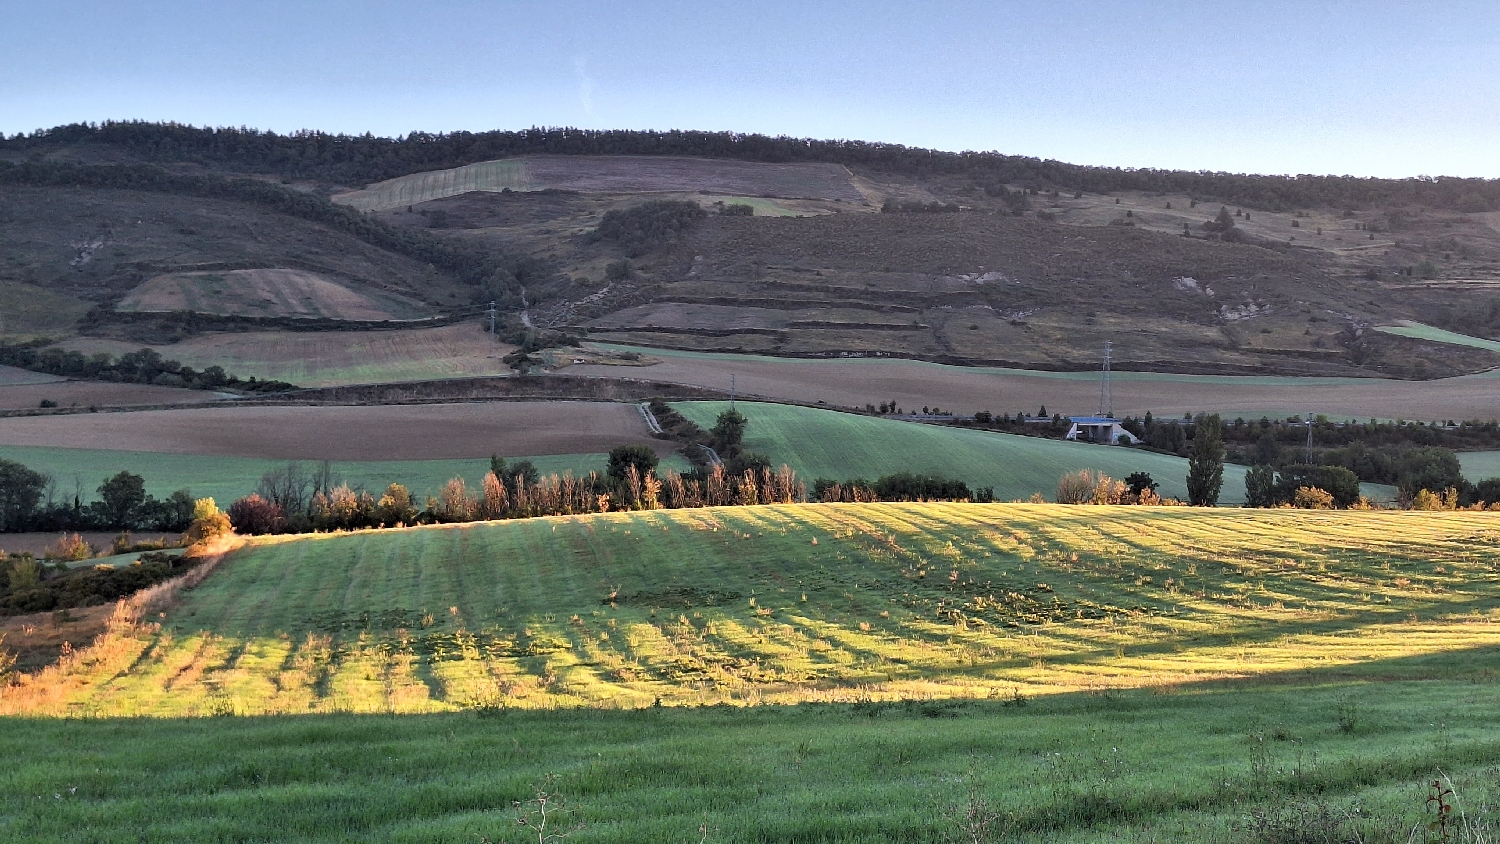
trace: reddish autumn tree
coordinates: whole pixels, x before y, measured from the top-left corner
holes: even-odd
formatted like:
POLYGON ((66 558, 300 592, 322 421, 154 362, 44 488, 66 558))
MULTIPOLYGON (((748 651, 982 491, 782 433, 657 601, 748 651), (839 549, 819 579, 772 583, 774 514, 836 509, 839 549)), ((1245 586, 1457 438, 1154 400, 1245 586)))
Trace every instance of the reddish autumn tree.
POLYGON ((249 535, 257 535, 279 532, 285 525, 285 515, 281 506, 255 493, 232 502, 227 513, 230 521, 237 533, 249 535))

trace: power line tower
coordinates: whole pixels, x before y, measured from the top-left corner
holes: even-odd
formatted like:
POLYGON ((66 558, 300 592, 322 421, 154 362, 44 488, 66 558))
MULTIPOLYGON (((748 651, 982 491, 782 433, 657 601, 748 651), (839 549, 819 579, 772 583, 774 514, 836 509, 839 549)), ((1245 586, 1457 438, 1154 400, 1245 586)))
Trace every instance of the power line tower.
POLYGON ((736 383, 736 374, 731 372, 731 393, 730 397, 731 411, 735 411, 736 383))
POLYGON ((489 317, 489 332, 494 343, 497 339, 496 332, 496 301, 489 302, 488 319, 489 317))
POLYGON ((1112 352, 1112 341, 1105 341, 1101 378, 1099 416, 1106 418, 1113 418, 1112 407, 1111 374, 1112 352))
POLYGON ((1310 411, 1307 415, 1307 425, 1308 429, 1306 447, 1305 460, 1308 465, 1313 465, 1315 461, 1313 455, 1313 440, 1315 417, 1310 411))

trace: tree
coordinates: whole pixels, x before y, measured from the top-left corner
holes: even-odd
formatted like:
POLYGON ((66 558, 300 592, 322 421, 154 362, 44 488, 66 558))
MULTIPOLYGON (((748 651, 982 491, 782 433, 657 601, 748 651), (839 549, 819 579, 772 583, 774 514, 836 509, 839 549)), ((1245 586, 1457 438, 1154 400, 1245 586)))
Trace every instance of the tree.
POLYGON ((123 471, 103 482, 97 491, 101 498, 99 505, 100 512, 108 527, 115 529, 126 529, 130 527, 135 513, 147 499, 143 477, 123 471))
POLYGON ((236 532, 245 535, 261 535, 279 532, 285 526, 285 515, 280 506, 262 497, 258 494, 253 493, 232 502, 227 514, 231 524, 236 532))
POLYGON ((728 410, 719 414, 711 431, 714 447, 723 450, 737 448, 741 443, 748 420, 735 410, 728 410))
POLYGON ((1187 480, 1189 503, 1195 506, 1216 506, 1222 485, 1225 450, 1223 442, 1223 424, 1217 413, 1206 417, 1196 425, 1193 454, 1190 458, 1187 480))
POLYGON ((1359 479, 1351 470, 1338 466, 1325 466, 1298 464, 1284 467, 1277 474, 1275 489, 1275 503, 1294 503, 1297 490, 1304 487, 1320 489, 1331 494, 1334 508, 1346 509, 1358 501, 1360 494, 1359 479))
POLYGON ((375 517, 379 523, 388 526, 402 525, 410 523, 417 513, 409 490, 401 484, 392 483, 375 505, 375 517))
POLYGON ((0 459, 0 531, 15 531, 24 527, 39 505, 48 478, 18 462, 0 459))
POLYGON ((639 477, 644 478, 654 472, 660 460, 648 445, 623 445, 613 449, 609 455, 607 474, 617 480, 624 480, 627 476, 629 467, 635 467, 639 477))
POLYGON ((1265 508, 1275 506, 1275 472, 1270 465, 1261 464, 1253 467, 1247 471, 1245 479, 1246 493, 1246 502, 1245 506, 1265 508))
POLYGON ((1137 496, 1148 490, 1154 493, 1159 486, 1148 472, 1134 472, 1126 477, 1124 481, 1127 485, 1131 494, 1137 496))
POLYGON ((192 522, 184 535, 184 539, 188 545, 188 554, 193 555, 207 551, 211 543, 218 538, 232 534, 234 529, 229 519, 217 506, 213 498, 195 499, 192 522))

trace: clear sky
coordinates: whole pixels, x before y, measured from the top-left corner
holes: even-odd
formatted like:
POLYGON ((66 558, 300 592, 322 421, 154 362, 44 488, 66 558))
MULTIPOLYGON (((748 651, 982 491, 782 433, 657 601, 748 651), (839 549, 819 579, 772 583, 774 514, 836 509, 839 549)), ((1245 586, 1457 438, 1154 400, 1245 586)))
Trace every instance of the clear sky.
POLYGON ((571 125, 592 128, 705 129, 883 141, 952 150, 994 150, 1088 164, 1273 173, 1327 173, 1388 176, 1449 175, 1500 177, 1500 2, 1313 0, 1297 2, 886 2, 882 0, 567 2, 237 0, 179 2, 0 0, 0 131, 11 134, 71 122, 125 119, 375 134, 571 125))

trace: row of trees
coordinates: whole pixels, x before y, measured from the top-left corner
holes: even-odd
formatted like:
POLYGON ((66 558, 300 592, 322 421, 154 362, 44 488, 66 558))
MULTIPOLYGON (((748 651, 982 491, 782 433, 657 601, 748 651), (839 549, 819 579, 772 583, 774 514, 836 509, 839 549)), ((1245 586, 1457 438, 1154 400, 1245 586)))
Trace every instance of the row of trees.
POLYGON ((121 355, 118 359, 104 352, 89 355, 52 346, 44 339, 17 344, 0 344, 0 364, 51 374, 104 381, 148 384, 206 390, 227 389, 249 392, 279 392, 296 389, 295 385, 275 380, 240 379, 216 365, 198 371, 175 360, 162 357, 158 352, 147 348, 121 355))
POLYGON ((993 487, 983 487, 972 491, 965 482, 934 475, 901 472, 883 476, 873 482, 858 478, 841 481, 819 477, 814 484, 814 491, 818 501, 856 503, 886 501, 910 502, 915 501, 972 501, 978 503, 989 503, 994 501, 993 487))
POLYGON ((770 162, 829 162, 915 176, 959 176, 980 187, 1019 185, 1030 191, 1053 190, 1096 193, 1135 191, 1181 194, 1238 205, 1275 209, 1306 207, 1365 208, 1403 204, 1472 212, 1500 209, 1500 180, 1455 177, 1386 179, 1345 176, 1272 176, 1087 166, 994 152, 946 152, 868 141, 810 139, 727 132, 677 131, 585 130, 568 127, 537 127, 518 131, 415 133, 399 138, 341 135, 307 131, 286 135, 245 128, 201 128, 176 124, 132 121, 66 125, 0 140, 0 150, 25 154, 77 145, 110 146, 143 160, 166 163, 188 161, 208 166, 357 185, 414 173, 518 155, 672 155, 770 162))
POLYGON ((618 463, 619 475, 591 473, 577 478, 570 471, 529 480, 523 470, 507 477, 487 472, 478 490, 471 490, 463 478, 451 478, 436 495, 419 504, 405 485, 391 484, 380 496, 342 484, 313 494, 305 513, 289 513, 282 505, 255 492, 230 504, 228 518, 238 533, 249 534, 387 527, 597 513, 621 510, 651 510, 798 502, 806 499, 806 489, 790 468, 749 470, 736 477, 719 465, 702 472, 683 474, 668 470, 659 477, 654 470, 641 471, 637 461, 628 458, 618 463))
POLYGON ((15 461, 0 460, 0 532, 90 530, 183 531, 191 523, 193 511, 193 499, 187 490, 178 490, 165 499, 157 499, 146 492, 143 477, 129 472, 121 472, 105 480, 97 489, 98 500, 83 502, 81 489, 70 498, 56 498, 54 480, 15 461))

